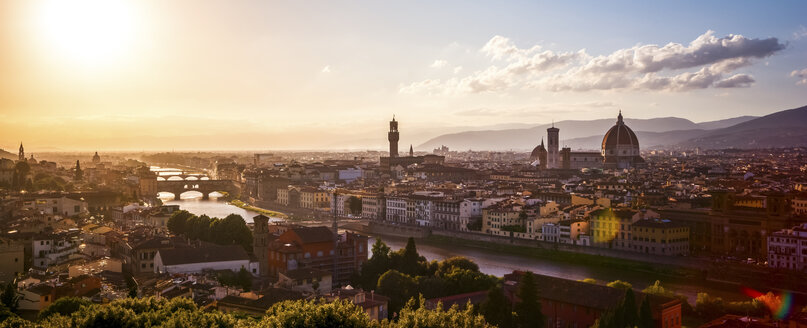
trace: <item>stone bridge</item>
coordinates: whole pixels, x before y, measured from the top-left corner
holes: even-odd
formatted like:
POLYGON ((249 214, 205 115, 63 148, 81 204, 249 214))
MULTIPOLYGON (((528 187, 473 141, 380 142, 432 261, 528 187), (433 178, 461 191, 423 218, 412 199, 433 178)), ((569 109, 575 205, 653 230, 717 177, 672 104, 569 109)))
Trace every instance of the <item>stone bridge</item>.
POLYGON ((205 174, 186 174, 182 174, 168 175, 162 175, 157 177, 157 181, 177 181, 184 180, 191 181, 210 180, 209 176, 205 174))
POLYGON ((209 199, 209 194, 213 192, 226 192, 232 195, 236 195, 240 194, 240 187, 238 183, 230 180, 188 180, 184 181, 180 180, 168 180, 164 181, 158 180, 156 184, 158 192, 170 192, 174 194, 174 199, 179 200, 181 194, 187 191, 196 191, 203 194, 203 199, 209 199))

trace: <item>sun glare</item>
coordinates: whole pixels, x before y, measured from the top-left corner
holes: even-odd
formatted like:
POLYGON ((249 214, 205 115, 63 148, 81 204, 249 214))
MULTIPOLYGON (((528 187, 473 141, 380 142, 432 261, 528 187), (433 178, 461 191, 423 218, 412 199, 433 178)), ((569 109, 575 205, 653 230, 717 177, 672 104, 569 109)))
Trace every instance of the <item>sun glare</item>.
POLYGON ((72 64, 88 67, 103 66, 121 62, 132 49, 137 35, 136 12, 132 2, 124 0, 81 0, 73 1, 47 0, 37 4, 34 20, 35 28, 50 56, 60 60, 65 60, 72 64))

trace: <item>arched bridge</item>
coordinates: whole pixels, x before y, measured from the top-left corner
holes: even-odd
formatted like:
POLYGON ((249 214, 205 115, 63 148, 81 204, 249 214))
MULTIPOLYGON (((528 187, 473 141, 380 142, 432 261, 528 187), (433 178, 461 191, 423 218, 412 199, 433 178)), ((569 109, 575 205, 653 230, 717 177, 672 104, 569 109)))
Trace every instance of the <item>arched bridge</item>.
POLYGON ((157 177, 157 181, 180 181, 184 180, 191 181, 210 180, 209 176, 202 174, 177 174, 173 175, 161 175, 157 177))
POLYGON ((167 180, 165 181, 157 181, 157 190, 160 192, 170 192, 174 194, 174 199, 179 201, 181 193, 188 191, 197 191, 203 194, 203 199, 208 199, 211 192, 226 192, 232 195, 236 195, 240 194, 240 187, 238 183, 230 180, 189 180, 185 181, 179 180, 167 180))

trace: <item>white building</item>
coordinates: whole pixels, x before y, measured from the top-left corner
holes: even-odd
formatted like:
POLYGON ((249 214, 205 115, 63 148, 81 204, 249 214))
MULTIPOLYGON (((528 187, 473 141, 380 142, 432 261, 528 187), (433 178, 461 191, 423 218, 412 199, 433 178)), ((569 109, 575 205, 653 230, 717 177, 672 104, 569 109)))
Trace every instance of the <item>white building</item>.
POLYGON ((779 268, 801 271, 807 270, 807 223, 788 229, 784 229, 773 233, 768 236, 768 267, 779 268))
POLYGON ((42 269, 44 269, 52 265, 56 265, 69 259, 72 254, 79 252, 80 241, 77 233, 69 233, 58 235, 47 235, 34 237, 32 244, 33 266, 42 269))
POLYGON ((88 207, 87 202, 73 199, 64 196, 57 198, 40 198, 23 202, 23 209, 27 209, 34 210, 41 213, 52 215, 61 215, 67 217, 78 215, 84 213, 88 213, 88 207))
POLYGON ((406 223, 406 219, 407 201, 405 197, 395 196, 391 196, 386 198, 386 220, 392 222, 406 223))
POLYGON ((252 262, 243 247, 236 245, 222 246, 215 245, 211 246, 207 246, 167 249, 160 249, 155 256, 154 261, 154 269, 156 273, 199 273, 205 270, 229 270, 237 272, 243 267, 254 275, 258 274, 258 262, 252 262))

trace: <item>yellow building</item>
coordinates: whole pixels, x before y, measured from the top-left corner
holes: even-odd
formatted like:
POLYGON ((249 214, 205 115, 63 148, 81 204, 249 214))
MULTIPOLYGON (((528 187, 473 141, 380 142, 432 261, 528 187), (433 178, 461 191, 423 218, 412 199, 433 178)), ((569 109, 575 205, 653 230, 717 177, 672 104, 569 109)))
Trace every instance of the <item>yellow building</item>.
POLYGON ((632 236, 630 250, 647 254, 662 255, 687 255, 689 252, 689 228, 682 224, 672 222, 668 220, 652 219, 644 219, 636 222, 631 226, 632 236))
POLYGON ((594 211, 590 213, 590 234, 593 241, 593 246, 629 250, 632 231, 631 227, 633 223, 644 218, 657 218, 658 214, 649 210, 645 212, 629 209, 613 209, 609 208, 594 211))
POLYGON ((302 188, 300 192, 300 207, 310 209, 329 209, 331 201, 331 196, 329 192, 321 189, 306 187, 308 188, 302 188))
POLYGON ((520 214, 525 210, 524 205, 513 200, 505 200, 482 210, 482 218, 483 222, 482 231, 490 234, 505 235, 509 236, 511 231, 520 232, 526 232, 526 227, 528 219, 520 214))

